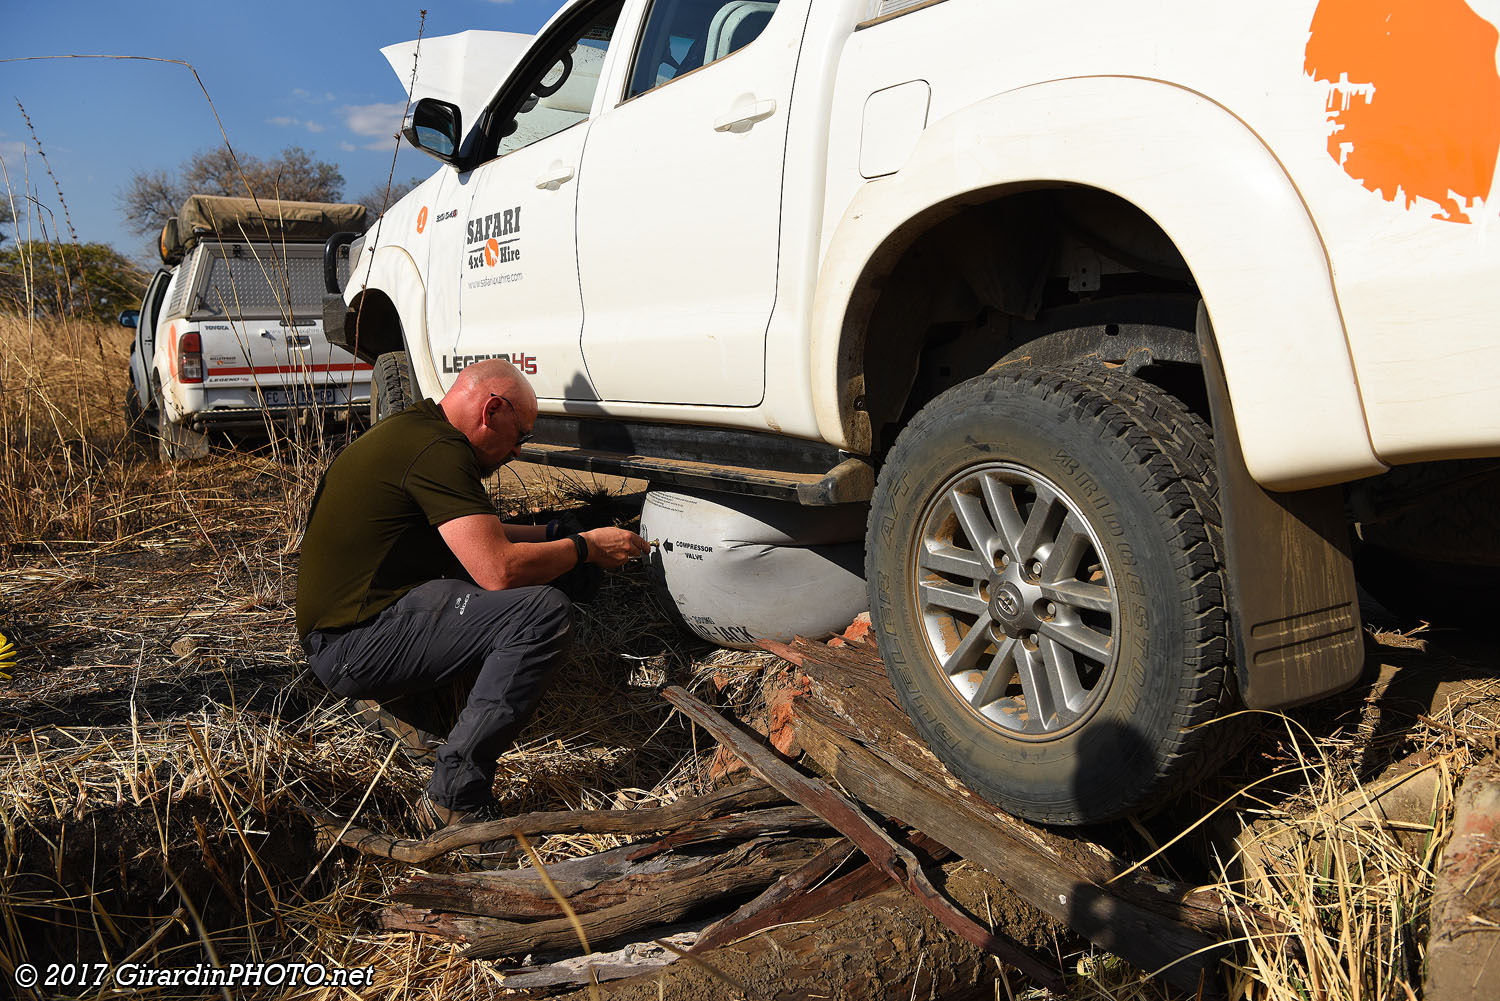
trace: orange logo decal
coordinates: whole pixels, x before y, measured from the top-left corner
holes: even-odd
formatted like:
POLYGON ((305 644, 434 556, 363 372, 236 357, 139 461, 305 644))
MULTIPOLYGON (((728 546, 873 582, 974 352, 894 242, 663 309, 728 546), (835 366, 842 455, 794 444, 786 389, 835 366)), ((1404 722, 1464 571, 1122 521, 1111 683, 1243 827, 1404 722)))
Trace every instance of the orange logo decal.
POLYGON ((1321 0, 1315 13, 1305 54, 1305 72, 1327 87, 1328 152, 1351 177, 1386 200, 1410 209, 1420 200, 1436 219, 1469 224, 1490 192, 1500 154, 1500 78, 1495 57, 1500 30, 1460 0, 1321 0))
POLYGON ((494 238, 489 238, 484 247, 485 262, 487 266, 494 266, 499 258, 500 246, 498 240, 494 238))
POLYGON ((428 214, 427 206, 423 206, 418 213, 416 228, 419 234, 424 231, 428 214))

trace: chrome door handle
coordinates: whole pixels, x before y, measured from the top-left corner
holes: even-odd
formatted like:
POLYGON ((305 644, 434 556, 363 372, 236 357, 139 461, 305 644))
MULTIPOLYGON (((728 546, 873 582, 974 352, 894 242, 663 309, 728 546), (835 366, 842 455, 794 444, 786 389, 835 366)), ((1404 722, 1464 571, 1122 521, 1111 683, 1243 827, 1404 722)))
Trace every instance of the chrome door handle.
POLYGON ((730 111, 716 120, 714 125, 715 131, 724 132, 743 133, 756 123, 770 117, 775 113, 777 106, 775 99, 756 100, 753 95, 746 95, 741 97, 730 111))
POLYGON ((536 180, 536 188, 547 190, 558 190, 562 184, 572 179, 575 175, 575 166, 558 161, 554 161, 536 180))

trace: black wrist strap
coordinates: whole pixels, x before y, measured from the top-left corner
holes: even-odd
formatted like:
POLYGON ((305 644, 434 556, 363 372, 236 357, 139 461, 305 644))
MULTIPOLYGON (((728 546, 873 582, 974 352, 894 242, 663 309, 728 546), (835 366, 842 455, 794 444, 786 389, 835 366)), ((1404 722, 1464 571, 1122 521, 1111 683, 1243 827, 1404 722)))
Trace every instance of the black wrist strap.
POLYGON ((573 542, 577 555, 577 560, 575 566, 584 564, 588 559, 588 546, 586 541, 581 534, 573 534, 567 537, 573 542))

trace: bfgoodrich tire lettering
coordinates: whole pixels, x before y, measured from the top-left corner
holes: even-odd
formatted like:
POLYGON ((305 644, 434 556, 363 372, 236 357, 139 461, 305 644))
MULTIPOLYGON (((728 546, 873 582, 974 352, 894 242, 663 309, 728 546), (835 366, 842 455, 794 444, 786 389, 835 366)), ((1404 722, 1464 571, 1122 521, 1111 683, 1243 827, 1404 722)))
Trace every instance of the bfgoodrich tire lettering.
POLYGON ((975 791, 1012 812, 1043 822, 1076 824, 1112 819, 1160 800, 1196 777, 1217 728, 1199 726, 1215 717, 1228 682, 1226 629, 1220 574, 1200 505, 1183 478, 1192 467, 1161 422, 1141 413, 1128 397, 1061 371, 1009 367, 963 383, 932 401, 901 434, 884 467, 873 499, 867 543, 867 573, 878 642, 898 697, 935 753, 975 791))

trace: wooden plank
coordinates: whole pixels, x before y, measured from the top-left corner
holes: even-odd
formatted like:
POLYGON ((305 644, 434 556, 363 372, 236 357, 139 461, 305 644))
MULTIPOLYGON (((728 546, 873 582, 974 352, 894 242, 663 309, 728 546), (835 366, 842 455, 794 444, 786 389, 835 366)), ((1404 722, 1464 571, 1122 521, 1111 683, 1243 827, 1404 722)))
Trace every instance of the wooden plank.
POLYGON ((931 885, 913 854, 895 842, 852 803, 821 780, 808 777, 731 724, 679 686, 669 686, 662 693, 667 700, 739 757, 757 774, 792 799, 819 814, 854 843, 876 864, 901 886, 907 887, 931 913, 971 944, 993 954, 1044 985, 1060 992, 1063 984, 1060 975, 1039 958, 1007 938, 993 934, 954 907, 931 885))

